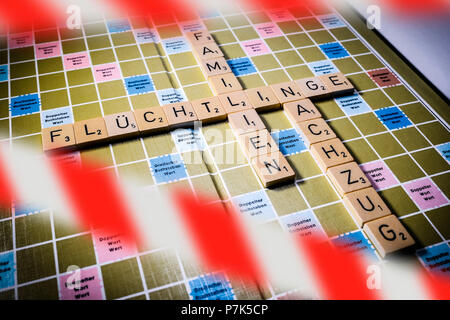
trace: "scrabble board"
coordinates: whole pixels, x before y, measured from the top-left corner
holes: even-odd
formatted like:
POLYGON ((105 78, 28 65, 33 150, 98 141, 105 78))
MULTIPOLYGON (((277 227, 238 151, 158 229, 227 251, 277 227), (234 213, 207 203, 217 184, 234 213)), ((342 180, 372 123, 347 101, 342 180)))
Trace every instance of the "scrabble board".
MULTIPOLYGON (((42 135, 48 128, 112 116, 124 112, 138 113, 146 108, 218 96, 212 79, 218 74, 208 74, 188 36, 192 31, 208 31, 223 56, 220 65, 229 69, 243 89, 248 90, 342 72, 356 90, 311 101, 322 117, 311 119, 315 125, 332 132, 340 148, 349 152, 354 162, 352 169, 369 180, 376 197, 380 197, 392 214, 389 218, 409 232, 416 244, 409 253, 424 269, 445 273, 449 263, 438 264, 450 253, 449 169, 450 141, 447 105, 413 70, 356 17, 335 10, 295 7, 265 11, 245 11, 239 8, 200 14, 184 20, 169 14, 146 17, 98 17, 85 20, 81 29, 54 28, 3 35, 0 39, 0 127, 3 143, 43 150, 42 135)), ((195 192, 205 192, 259 223, 270 224, 287 232, 326 235, 333 244, 361 252, 375 262, 382 261, 386 250, 373 235, 374 224, 351 212, 354 199, 344 197, 347 191, 339 187, 339 178, 317 156, 317 145, 292 118, 286 106, 258 113, 272 143, 295 173, 295 182, 268 188, 242 144, 243 139, 233 131, 231 118, 193 128, 154 132, 145 136, 132 136, 67 153, 74 161, 99 160, 118 177, 131 177, 141 185, 179 186, 195 192)), ((244 284, 221 273, 206 273, 197 265, 186 264, 174 250, 163 248, 139 248, 122 244, 118 235, 100 238, 91 230, 79 230, 58 220, 52 208, 42 208, 33 204, 22 204, 0 212, 0 299, 278 299, 296 297, 296 288, 279 288, 269 283, 244 284), (71 273, 75 270, 81 273, 81 288, 71 289, 71 273)))

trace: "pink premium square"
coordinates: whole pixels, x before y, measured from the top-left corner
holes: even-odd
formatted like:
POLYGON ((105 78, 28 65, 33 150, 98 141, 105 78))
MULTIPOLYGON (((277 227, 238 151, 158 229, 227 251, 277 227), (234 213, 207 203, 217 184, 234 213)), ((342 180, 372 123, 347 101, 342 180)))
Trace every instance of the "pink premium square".
POLYGON ((282 22, 286 21, 295 20, 295 19, 289 11, 284 9, 277 9, 279 10, 274 10, 268 13, 272 21, 277 22, 282 22))
POLYGON ((380 160, 365 164, 360 165, 361 170, 365 173, 375 189, 378 190, 384 189, 392 186, 398 184, 398 182, 391 171, 383 161, 380 160))
POLYGON ((404 184, 404 186, 410 196, 419 207, 422 210, 424 210, 437 207, 447 203, 448 201, 442 193, 432 181, 428 178, 418 180, 404 184))
POLYGON ((39 59, 45 58, 49 58, 61 55, 61 50, 60 43, 58 42, 48 42, 46 43, 36 44, 35 46, 36 58, 39 59))
POLYGON ((90 66, 90 64, 89 57, 87 52, 78 52, 80 53, 76 53, 65 55, 64 56, 63 61, 65 69, 67 70, 71 70, 85 68, 90 66))
POLYGON ((11 34, 9 37, 8 41, 8 45, 9 49, 11 49, 29 46, 33 45, 33 33, 31 32, 27 32, 25 33, 11 34))
POLYGON ((117 63, 108 63, 110 64, 106 64, 95 66, 93 67, 95 80, 98 82, 113 80, 121 78, 120 74, 119 67, 117 63))
POLYGON ((62 300, 103 300, 102 293, 101 288, 102 288, 99 276, 97 267, 92 267, 87 269, 77 270, 71 273, 64 275, 59 278, 60 286, 60 294, 62 300))
POLYGON ((248 56, 253 56, 265 54, 269 53, 269 49, 263 41, 258 39, 259 40, 252 40, 241 43, 248 56))
POLYGON ((278 24, 272 23, 274 22, 270 22, 268 23, 264 23, 256 25, 255 26, 256 30, 261 37, 263 38, 280 36, 283 34, 277 25, 278 24))
POLYGON ((137 250, 135 245, 126 242, 121 235, 109 235, 102 233, 94 233, 93 237, 95 249, 98 257, 99 263, 103 263, 117 260, 125 258, 132 255, 136 254, 137 250))

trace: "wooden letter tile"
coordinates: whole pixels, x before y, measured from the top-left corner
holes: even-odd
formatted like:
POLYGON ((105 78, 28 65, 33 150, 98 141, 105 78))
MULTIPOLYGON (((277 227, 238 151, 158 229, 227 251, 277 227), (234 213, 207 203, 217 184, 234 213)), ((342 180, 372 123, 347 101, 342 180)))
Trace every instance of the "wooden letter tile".
POLYGON ((244 91, 247 96, 254 107, 258 112, 262 111, 266 111, 276 109, 282 107, 278 99, 273 91, 270 86, 260 87, 256 88, 248 89, 244 91))
POLYGON ((143 134, 151 133, 156 132, 160 132, 168 129, 169 125, 165 114, 161 106, 157 106, 142 109, 138 109, 134 111, 135 116, 139 131, 143 134))
POLYGON ((391 214, 391 212, 385 203, 378 194, 373 187, 363 189, 346 194, 343 198, 344 202, 348 209, 355 219, 360 227, 369 221, 377 219, 391 214))
POLYGON ((341 73, 333 73, 335 74, 330 74, 319 76, 319 77, 328 89, 333 95, 337 95, 342 94, 351 93, 354 91, 354 87, 350 81, 341 73))
POLYGON ((298 85, 293 81, 289 82, 287 82, 278 84, 270 85, 279 101, 283 104, 284 103, 301 99, 305 98, 305 97, 298 85))
POLYGON ((269 154, 260 156, 252 159, 251 163, 264 186, 265 187, 271 187, 282 183, 293 182, 295 181, 295 173, 284 156, 279 152, 269 154))
POLYGON ((195 112, 190 102, 187 101, 185 102, 174 103, 162 106, 165 115, 168 121, 170 127, 174 128, 183 127, 188 127, 193 125, 194 121, 198 120, 195 112))
POLYGON ((197 114, 198 120, 202 121, 202 123, 209 123, 213 122, 226 120, 227 116, 226 112, 223 106, 218 97, 212 97, 206 98, 196 100, 191 102, 196 114, 197 114))
POLYGON ((287 116, 294 124, 313 119, 320 118, 321 114, 319 111, 309 99, 302 99, 304 100, 299 100, 283 104, 283 107, 285 111, 287 116))
POLYGON ((400 221, 393 215, 388 216, 372 221, 365 224, 364 229, 368 237, 375 246, 382 257, 384 257, 388 254, 394 252, 412 245, 415 243, 414 239, 410 235, 400 221))
POLYGON ((235 76, 231 73, 215 76, 208 78, 208 80, 210 83, 212 87, 215 94, 216 95, 242 90, 242 86, 241 85, 235 76))
POLYGON ((307 78, 301 79, 295 81, 300 88, 302 92, 305 96, 307 98, 323 98, 327 97, 330 93, 329 89, 324 84, 319 77, 315 77, 311 78, 307 78))
POLYGON ((127 112, 124 112, 105 116, 104 118, 109 137, 114 138, 135 136, 139 134, 139 130, 136 122, 134 114, 131 110, 127 112))
POLYGON ((73 126, 73 124, 66 124, 64 125, 51 127, 42 129, 42 139, 43 149, 45 152, 54 150, 69 149, 75 147, 76 141, 73 126))
POLYGON ((336 136, 334 132, 329 126, 323 118, 314 119, 298 123, 297 125, 304 142, 309 147, 313 144, 319 142, 331 139, 336 138, 336 136))
POLYGON ((257 113, 254 109, 248 109, 243 111, 230 114, 228 116, 229 123, 236 135, 239 135, 265 129, 265 126, 261 119, 257 113))
POLYGON ((205 60, 223 57, 223 54, 215 42, 210 42, 202 44, 196 45, 194 47, 195 54, 196 53, 200 60, 205 60))
POLYGON ((101 117, 97 118, 80 121, 74 123, 74 128, 75 138, 78 145, 85 145, 94 144, 103 141, 109 137, 108 135, 104 118, 101 117))
POLYGON ((198 30, 200 31, 195 31, 186 33, 186 36, 188 40, 193 46, 210 42, 215 42, 215 41, 209 32, 202 30, 198 30))
POLYGON ((239 140, 244 151, 249 158, 254 158, 254 157, 271 153, 278 152, 279 150, 277 145, 267 130, 262 130, 240 135, 239 140))
POLYGON ((253 109, 253 106, 246 95, 245 95, 244 91, 235 91, 237 92, 233 92, 225 94, 219 95, 220 102, 221 102, 227 114, 230 114, 236 112, 242 111, 248 109, 253 109))
POLYGON ((311 145, 311 152, 316 161, 321 169, 325 172, 329 168, 341 164, 353 161, 353 158, 342 142, 337 138, 333 139, 311 145))
POLYGON ((231 73, 231 69, 226 61, 223 57, 213 59, 205 60, 201 62, 201 67, 203 71, 206 75, 208 77, 214 76, 222 74, 231 73))
POLYGON ((371 183, 362 171, 355 161, 333 167, 327 170, 327 175, 330 179, 336 188, 341 197, 350 192, 369 187, 371 187, 371 183))

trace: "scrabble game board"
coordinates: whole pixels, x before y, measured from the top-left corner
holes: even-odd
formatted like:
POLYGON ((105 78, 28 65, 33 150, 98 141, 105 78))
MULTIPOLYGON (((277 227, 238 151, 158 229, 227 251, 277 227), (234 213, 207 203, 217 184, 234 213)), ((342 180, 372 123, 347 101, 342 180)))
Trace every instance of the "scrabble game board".
MULTIPOLYGON (((181 21, 173 15, 159 15, 151 17, 100 17, 84 22, 81 30, 49 29, 0 37, 0 130, 11 145, 27 145, 42 151, 41 131, 49 127, 172 103, 215 96, 185 33, 200 30, 208 30, 222 52, 229 67, 244 89, 248 89, 340 72, 351 81, 356 90, 350 94, 314 101, 314 105, 360 166, 378 193, 414 238, 416 245, 412 254, 424 268, 445 271, 448 266, 450 228, 449 185, 450 138, 447 105, 411 70, 355 17, 342 15, 333 9, 319 10, 296 7, 266 11, 244 11, 238 8, 224 12, 210 12, 181 21)), ((296 182, 269 189, 265 188, 240 146, 227 121, 204 125, 200 128, 173 131, 134 138, 70 153, 75 161, 92 158, 102 161, 106 167, 120 177, 131 176, 142 185, 181 186, 190 190, 206 192, 229 205, 233 204, 257 223, 274 224, 288 232, 324 234, 333 242, 364 253, 376 262, 382 257, 352 216, 328 177, 322 170, 284 110, 280 108, 259 114, 273 139, 296 173, 296 182), (175 169, 165 176, 167 163, 175 169), (193 157, 201 159, 200 163, 190 164, 193 157), (223 160, 230 153, 233 159, 223 160)), ((274 299, 295 296, 295 288, 279 288, 269 283, 249 285, 227 279, 221 272, 205 274, 198 266, 185 264, 177 252, 164 248, 139 248, 122 245, 119 237, 98 238, 89 230, 78 230, 57 220, 52 209, 23 205, 0 212, 0 299, 274 299), (69 274, 73 265, 81 269, 82 285, 79 291, 70 290, 69 274)))

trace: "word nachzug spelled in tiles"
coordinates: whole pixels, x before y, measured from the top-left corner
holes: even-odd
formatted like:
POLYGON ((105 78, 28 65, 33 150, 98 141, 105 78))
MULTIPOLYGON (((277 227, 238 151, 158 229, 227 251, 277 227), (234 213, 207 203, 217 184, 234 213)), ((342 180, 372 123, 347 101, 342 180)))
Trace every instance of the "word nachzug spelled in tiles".
MULTIPOLYGON (((287 116, 300 132, 304 141, 308 146, 313 156, 321 169, 327 175, 339 194, 343 199, 344 203, 358 225, 364 229, 382 257, 390 253, 412 245, 415 243, 399 220, 395 217, 373 187, 370 181, 355 161, 350 153, 323 118, 321 114, 309 99, 300 100, 284 103, 283 106, 287 116)), ((345 79, 337 76, 344 92, 348 92, 345 79)), ((322 79, 320 80, 329 85, 328 80, 322 79)), ((270 176, 264 177, 260 179, 270 179, 270 176)), ((329 81, 334 82, 333 77, 329 81)), ((262 170, 260 165, 258 169, 262 170)))

